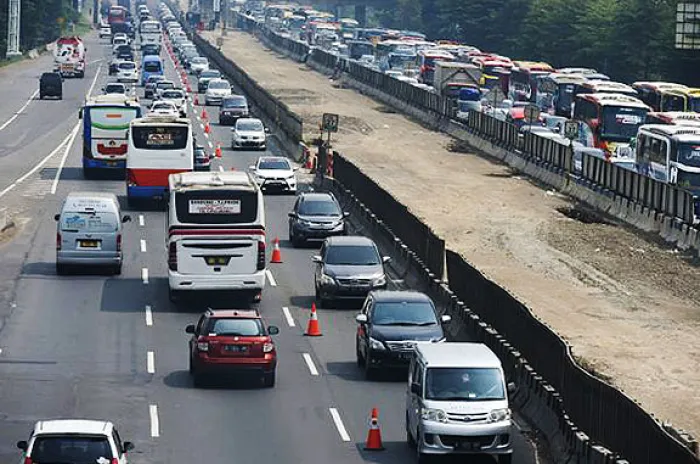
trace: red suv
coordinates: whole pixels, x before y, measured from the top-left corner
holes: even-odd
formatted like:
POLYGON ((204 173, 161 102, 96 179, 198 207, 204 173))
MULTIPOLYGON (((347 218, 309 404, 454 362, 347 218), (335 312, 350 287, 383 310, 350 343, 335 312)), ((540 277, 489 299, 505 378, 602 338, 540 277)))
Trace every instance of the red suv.
POLYGON ((192 334, 189 344, 190 355, 189 368, 195 386, 200 386, 205 376, 213 374, 240 373, 255 373, 261 375, 264 386, 274 387, 277 361, 276 349, 271 336, 280 333, 276 326, 266 326, 257 310, 209 310, 201 316, 197 324, 186 326, 186 333, 192 334))

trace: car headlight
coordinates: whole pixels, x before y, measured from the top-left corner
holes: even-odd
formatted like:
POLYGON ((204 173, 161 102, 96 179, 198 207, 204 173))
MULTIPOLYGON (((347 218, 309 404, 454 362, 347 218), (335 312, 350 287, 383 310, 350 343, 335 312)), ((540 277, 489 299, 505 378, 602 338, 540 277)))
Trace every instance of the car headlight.
POLYGON ((440 409, 422 408, 421 411, 421 416, 422 420, 436 422, 446 423, 448 420, 447 415, 444 411, 440 409))
POLYGON ((371 337, 369 339, 370 348, 374 350, 385 350, 385 348, 384 344, 380 341, 371 337))
POLYGON ((333 285, 335 284, 335 280, 331 276, 324 274, 322 274, 321 279, 321 283, 324 285, 333 285))
POLYGON ((312 226, 312 223, 309 221, 302 219, 300 219, 298 220, 299 224, 306 226, 312 226))
POLYGON ((380 277, 374 278, 373 283, 374 286, 382 286, 386 284, 386 279, 385 275, 381 275, 380 277))
POLYGON ((502 409, 495 409, 490 412, 488 418, 488 422, 500 422, 510 420, 511 416, 511 410, 507 408, 502 409))
POLYGON ((295 178, 295 174, 292 174, 290 175, 285 179, 290 180, 294 180, 295 178))

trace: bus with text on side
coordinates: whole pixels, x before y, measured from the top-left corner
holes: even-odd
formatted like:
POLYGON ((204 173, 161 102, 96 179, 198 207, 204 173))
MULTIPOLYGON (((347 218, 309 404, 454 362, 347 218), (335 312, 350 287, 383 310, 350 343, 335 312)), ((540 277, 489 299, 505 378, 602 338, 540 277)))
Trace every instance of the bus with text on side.
POLYGON ((127 183, 127 199, 130 205, 139 199, 162 200, 167 199, 168 185, 168 175, 173 174, 193 171, 193 135, 191 123, 188 119, 165 116, 150 116, 133 120, 130 125, 129 143, 128 147, 126 171, 127 183))
POLYGON ((141 68, 141 86, 145 86, 147 81, 150 76, 157 75, 164 75, 164 68, 162 60, 159 56, 151 55, 144 55, 142 59, 141 68))
POLYGON ((117 94, 109 94, 95 97, 87 101, 85 105, 80 111, 80 117, 83 122, 83 152, 82 159, 83 171, 85 178, 92 178, 97 170, 111 170, 125 172, 127 159, 129 129, 131 121, 141 117, 142 113, 139 103, 134 99, 125 95, 117 94))
POLYGON ((549 114, 570 118, 571 116, 574 99, 574 93, 576 85, 586 82, 585 76, 571 73, 552 73, 539 80, 537 96, 537 106, 543 111, 549 114))
POLYGON ((683 125, 700 126, 700 113, 690 112, 649 112, 647 116, 645 123, 648 124, 677 125, 683 125))
MULTIPOLYGON (((659 125, 653 124, 645 124, 640 127, 637 137, 636 146, 636 155, 637 169, 639 173, 665 183, 675 185, 689 191, 697 198, 700 194, 700 126, 659 125)), ((700 205, 696 201, 695 210, 696 217, 700 205)))
POLYGON ((435 69, 435 63, 438 61, 452 62, 456 60, 455 56, 453 54, 443 50, 435 49, 426 49, 418 52, 417 56, 419 72, 419 82, 429 85, 433 84, 435 69))
POLYGON ((140 23, 139 27, 140 39, 140 45, 142 49, 146 45, 150 44, 157 45, 160 50, 161 43, 161 35, 162 31, 160 22, 153 20, 147 20, 140 23))
POLYGON ((653 111, 688 111, 687 104, 687 98, 683 95, 689 89, 686 85, 666 82, 640 82, 632 83, 632 87, 638 92, 640 100, 652 108, 653 111))
POLYGON ((513 61, 514 66, 510 70, 508 98, 515 102, 522 101, 536 103, 539 79, 555 71, 553 67, 547 63, 540 62, 518 61, 513 61))
POLYGON ((637 135, 638 129, 645 121, 650 108, 639 99, 623 94, 603 93, 577 95, 574 107, 573 119, 579 123, 579 136, 578 140, 583 146, 603 149, 607 160, 613 162, 621 162, 628 163, 634 161, 634 153, 630 145, 637 135))

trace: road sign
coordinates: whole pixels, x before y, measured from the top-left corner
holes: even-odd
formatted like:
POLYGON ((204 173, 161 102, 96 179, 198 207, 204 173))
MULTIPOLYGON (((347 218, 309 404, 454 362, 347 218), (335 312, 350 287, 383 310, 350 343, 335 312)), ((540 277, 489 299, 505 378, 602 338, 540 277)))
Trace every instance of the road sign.
POLYGON ((322 130, 329 132, 338 132, 339 116, 338 114, 328 113, 324 113, 322 120, 322 130))
POLYGON ((538 120, 538 119, 540 115, 540 110, 537 106, 533 105, 529 105, 525 107, 524 112, 524 118, 527 123, 532 123, 538 120))
POLYGON ((578 135, 578 123, 574 121, 566 121, 565 124, 564 129, 564 133, 565 137, 572 140, 576 138, 578 135))

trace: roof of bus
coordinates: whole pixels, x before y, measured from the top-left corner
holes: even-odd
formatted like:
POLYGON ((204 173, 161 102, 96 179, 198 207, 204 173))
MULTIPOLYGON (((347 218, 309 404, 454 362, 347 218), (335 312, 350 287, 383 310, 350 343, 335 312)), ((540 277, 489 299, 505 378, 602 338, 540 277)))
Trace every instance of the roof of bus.
POLYGON ((588 80, 584 75, 572 73, 551 73, 547 75, 547 78, 553 80, 557 84, 573 84, 582 83, 588 80))
POLYGON ((577 95, 578 98, 582 98, 601 105, 602 106, 623 106, 650 110, 650 108, 639 99, 625 94, 617 93, 593 93, 591 94, 581 94, 577 95))
POLYGON ((700 123, 700 113, 692 112, 683 112, 678 111, 674 112, 652 112, 648 113, 648 117, 655 117, 662 120, 667 121, 670 123, 677 122, 696 122, 700 123))
POLYGON ((668 82, 652 81, 637 81, 632 84, 633 88, 642 87, 649 88, 653 90, 665 91, 670 90, 686 90, 689 88, 687 86, 680 84, 668 82))
POLYGON ((219 189, 223 187, 234 187, 250 191, 256 191, 257 184, 246 171, 228 171, 220 172, 212 171, 210 172, 186 172, 170 175, 169 182, 171 191, 176 190, 191 190, 214 189, 219 189))
POLYGON ((135 119, 131 121, 131 124, 135 126, 141 126, 163 124, 189 125, 191 124, 189 119, 169 116, 165 116, 147 115, 146 117, 135 119))
POLYGON ((640 126, 639 131, 645 131, 682 141, 696 141, 700 142, 700 125, 696 126, 673 125, 659 124, 647 124, 640 126))
POLYGON ((93 97, 86 101, 86 106, 108 105, 120 104, 130 106, 139 106, 138 101, 133 97, 122 94, 108 94, 104 95, 100 95, 93 97))
POLYGON ((566 68, 561 68, 557 70, 557 73, 564 74, 598 74, 597 70, 592 68, 572 67, 568 67, 566 68))
POLYGON ((613 81, 593 79, 588 79, 580 84, 585 87, 590 88, 595 91, 615 91, 625 93, 636 93, 635 89, 628 85, 623 83, 613 81))
POLYGON ((433 57, 450 58, 454 59, 454 55, 444 50, 436 49, 425 49, 427 50, 422 50, 418 53, 422 55, 422 56, 429 57, 433 57))
POLYGON ((551 65, 545 62, 522 61, 516 60, 514 63, 515 67, 526 70, 535 71, 545 71, 554 72, 555 70, 551 65))
POLYGON ((162 61, 159 55, 143 55, 142 60, 142 62, 152 61, 155 62, 160 62, 162 61))

